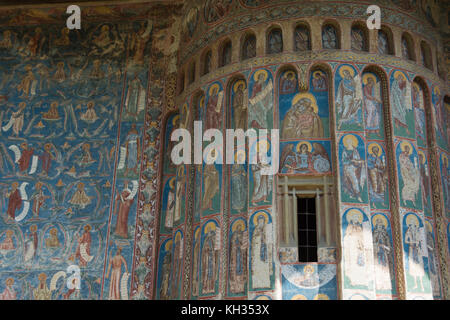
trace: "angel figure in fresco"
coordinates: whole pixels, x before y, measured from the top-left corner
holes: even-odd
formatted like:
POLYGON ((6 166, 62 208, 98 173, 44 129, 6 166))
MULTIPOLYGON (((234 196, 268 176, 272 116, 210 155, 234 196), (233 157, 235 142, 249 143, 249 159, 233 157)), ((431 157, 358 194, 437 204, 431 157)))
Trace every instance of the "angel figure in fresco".
POLYGON ((417 157, 414 157, 414 164, 411 159, 412 151, 411 145, 408 143, 404 143, 401 147, 402 152, 400 154, 398 159, 400 168, 400 174, 403 181, 403 187, 401 191, 402 196, 403 204, 407 205, 406 202, 410 200, 414 206, 420 186, 420 182, 421 178, 419 170, 417 161, 417 157))
POLYGON ((91 235, 91 231, 92 227, 88 224, 83 227, 83 232, 81 236, 78 236, 77 243, 78 241, 75 255, 70 259, 73 260, 77 259, 80 267, 86 267, 87 265, 93 258, 90 254, 92 239, 91 235))
POLYGON ((130 209, 134 202, 134 198, 130 190, 126 187, 120 194, 118 192, 115 200, 116 202, 116 209, 114 213, 117 217, 116 227, 115 230, 115 234, 123 238, 128 238, 128 220, 130 209))
POLYGON ((370 192, 371 196, 371 200, 376 200, 380 199, 384 202, 385 193, 387 181, 387 177, 386 168, 385 158, 382 154, 379 146, 375 144, 369 146, 368 155, 368 167, 370 192))
POLYGON ((69 199, 69 203, 82 209, 83 209, 91 203, 91 198, 86 194, 85 187, 84 183, 80 182, 77 185, 77 189, 70 200, 69 199))
POLYGON ((338 87, 338 93, 336 99, 336 103, 338 114, 339 114, 338 129, 341 129, 343 124, 355 124, 361 126, 361 120, 360 111, 362 104, 363 96, 362 98, 361 80, 358 74, 355 75, 355 71, 350 67, 345 66, 341 67, 339 72, 342 78, 338 87))
POLYGON ((221 129, 221 116, 223 100, 223 91, 219 91, 219 85, 213 85, 210 90, 210 95, 207 103, 206 110, 205 126, 205 130, 212 129, 221 129))
POLYGON ((360 202, 362 202, 361 194, 366 180, 365 167, 364 160, 362 160, 359 152, 357 148, 358 141, 355 136, 349 135, 347 139, 344 137, 344 146, 342 154, 343 176, 343 186, 346 193, 351 197, 358 200, 360 202))
POLYGON ((385 217, 378 215, 374 220, 373 237, 374 262, 376 274, 376 286, 377 290, 392 290, 392 281, 391 277, 393 277, 393 250, 391 242, 390 237, 387 231, 387 221, 385 217))
POLYGON ((245 88, 245 84, 242 80, 235 84, 235 90, 233 99, 234 123, 236 129, 242 129, 245 131, 247 128, 247 122, 248 100, 248 94, 245 88))
POLYGON ((380 125, 380 110, 381 110, 380 83, 376 81, 375 76, 368 74, 363 77, 364 86, 363 88, 365 111, 365 129, 369 131, 374 131, 379 135, 380 125))
POLYGON ((254 218, 256 218, 255 228, 252 235, 251 244, 251 259, 252 281, 252 288, 257 289, 270 288, 271 284, 270 278, 273 270, 271 255, 271 243, 268 242, 270 238, 267 233, 267 228, 271 228, 267 224, 268 216, 261 214, 254 218))
POLYGON ((13 287, 14 283, 14 279, 12 278, 7 278, 5 282, 5 288, 3 292, 1 293, 0 294, 0 300, 16 300, 17 298, 17 294, 14 289, 13 287))
POLYGON ((346 228, 343 240, 344 242, 344 252, 345 274, 349 278, 351 286, 356 286, 360 285, 367 286, 368 284, 369 278, 367 273, 369 270, 367 266, 368 258, 365 251, 364 232, 362 223, 363 221, 363 215, 358 209, 352 209, 347 214, 347 220, 348 224, 346 228))
POLYGON ((231 234, 230 249, 230 279, 229 277, 230 291, 233 293, 243 293, 245 288, 245 284, 247 281, 247 244, 244 239, 244 228, 243 224, 237 223, 235 231, 231 234))
POLYGON ((260 70, 254 73, 254 78, 255 82, 252 89, 252 94, 249 100, 249 109, 250 113, 249 122, 252 128, 264 129, 268 127, 268 116, 272 108, 273 98, 272 100, 273 83, 271 79, 266 83, 269 76, 266 70, 260 70))
POLYGON ((124 265, 126 274, 128 270, 127 264, 123 256, 121 254, 122 248, 118 246, 115 257, 110 258, 108 271, 106 277, 108 279, 110 274, 111 276, 109 289, 109 293, 108 300, 120 300, 121 298, 120 289, 122 265, 124 265))
POLYGON ((20 102, 17 110, 12 112, 11 115, 10 120, 7 125, 3 126, 2 130, 6 132, 7 131, 12 127, 12 130, 15 136, 18 137, 23 128, 24 122, 24 115, 26 106, 26 102, 20 102))
POLYGON ((409 133, 406 117, 408 110, 411 110, 410 89, 410 85, 403 74, 400 72, 395 72, 393 80, 391 86, 391 98, 392 110, 395 123, 398 126, 405 128, 406 132, 409 133))
POLYGON ((202 294, 209 294, 214 293, 217 276, 218 268, 218 251, 215 250, 216 232, 215 228, 210 228, 208 232, 206 233, 204 243, 202 249, 202 264, 201 269, 202 277, 202 294))
POLYGON ((414 281, 414 286, 413 290, 417 289, 420 284, 421 291, 425 290, 424 289, 423 282, 423 278, 425 274, 423 256, 423 252, 425 245, 420 234, 419 222, 417 217, 411 214, 407 218, 407 229, 404 236, 405 238, 405 244, 408 245, 408 273, 413 277, 414 281))

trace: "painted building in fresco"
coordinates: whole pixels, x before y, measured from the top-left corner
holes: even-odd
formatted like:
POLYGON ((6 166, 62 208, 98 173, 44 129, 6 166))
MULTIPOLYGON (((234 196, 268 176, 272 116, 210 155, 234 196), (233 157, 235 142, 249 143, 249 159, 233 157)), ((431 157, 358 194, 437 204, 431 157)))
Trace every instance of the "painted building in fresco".
MULTIPOLYGON (((448 9, 439 1, 267 1, 263 0, 149 1, 134 4, 98 5, 94 2, 82 5, 82 29, 69 31, 65 26, 65 5, 16 8, 0 7, 0 299, 285 299, 289 300, 384 299, 449 299, 450 240, 449 141, 450 94, 448 84, 448 9), (274 151, 270 135, 234 154, 235 164, 173 164, 170 156, 177 143, 169 139, 177 127, 194 133, 194 121, 201 121, 204 129, 280 130, 279 172, 272 176, 261 175, 262 165, 250 162, 249 151, 264 147, 270 153, 274 151), (316 196, 317 226, 315 256, 307 261, 301 257, 302 238, 297 232, 304 222, 297 220, 295 198, 312 192, 316 196), (368 30, 366 8, 374 3, 381 7, 381 30, 368 30), (80 268, 80 289, 66 286, 73 272, 69 265, 80 268)), ((206 158, 225 161, 225 153, 207 153, 206 158)))

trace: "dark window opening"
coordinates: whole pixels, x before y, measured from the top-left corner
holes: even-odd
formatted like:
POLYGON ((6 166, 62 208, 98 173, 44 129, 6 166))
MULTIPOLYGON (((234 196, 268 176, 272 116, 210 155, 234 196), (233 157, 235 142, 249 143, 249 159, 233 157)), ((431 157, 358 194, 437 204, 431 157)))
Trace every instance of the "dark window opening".
POLYGON ((318 262, 317 251, 317 237, 316 214, 316 198, 297 198, 297 206, 298 210, 297 214, 298 220, 298 244, 299 262, 318 262))

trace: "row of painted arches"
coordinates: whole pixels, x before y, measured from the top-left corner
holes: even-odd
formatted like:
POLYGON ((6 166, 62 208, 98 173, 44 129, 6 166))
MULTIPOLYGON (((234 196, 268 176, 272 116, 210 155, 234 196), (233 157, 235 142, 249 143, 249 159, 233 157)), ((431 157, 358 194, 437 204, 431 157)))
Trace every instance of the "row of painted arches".
MULTIPOLYGON (((341 39, 341 30, 338 24, 334 21, 329 21, 322 24, 321 37, 322 49, 338 50, 342 48, 341 39)), ((370 47, 369 42, 369 31, 365 23, 359 22, 353 22, 351 29, 351 50, 359 52, 368 52, 370 47)), ((296 24, 292 39, 294 51, 299 52, 311 50, 311 28, 307 22, 300 22, 296 24)), ((278 26, 272 26, 267 29, 266 36, 266 46, 265 50, 266 54, 282 54, 285 48, 282 28, 278 26)), ((253 31, 247 31, 241 36, 240 43, 240 61, 244 61, 256 57, 257 37, 253 31)), ((393 34, 390 28, 384 25, 378 31, 377 53, 381 55, 394 55, 394 45, 393 34)), ((416 61, 415 45, 413 37, 407 32, 403 32, 401 39, 401 53, 403 58, 407 60, 416 61)), ((232 41, 228 38, 222 41, 218 47, 218 68, 231 64, 232 46, 232 41)), ((420 44, 420 51, 421 64, 427 68, 433 71, 433 66, 431 49, 428 43, 422 40, 420 44)), ((200 75, 204 76, 212 71, 212 50, 207 47, 202 54, 200 60, 200 75)), ((188 77, 187 81, 189 85, 196 81, 196 64, 193 60, 188 67, 187 73, 188 77)), ((178 93, 182 93, 185 88, 185 72, 182 71, 179 78, 178 87, 178 93)))

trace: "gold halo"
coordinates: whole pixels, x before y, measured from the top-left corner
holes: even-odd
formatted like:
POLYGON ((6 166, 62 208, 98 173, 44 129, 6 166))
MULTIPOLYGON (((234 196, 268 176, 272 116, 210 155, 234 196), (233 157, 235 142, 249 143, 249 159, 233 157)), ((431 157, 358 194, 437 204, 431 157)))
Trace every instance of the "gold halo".
POLYGON ((8 231, 7 229, 5 233, 6 235, 7 237, 8 235, 11 236, 14 234, 14 231, 10 229, 8 229, 8 231))
MULTIPOLYGON (((424 152, 421 150, 420 151, 419 149, 418 154, 423 156, 423 161, 421 161, 421 164, 425 164, 426 160, 426 156, 424 152)), ((419 158, 420 160, 420 157, 419 158)))
POLYGON ((318 111, 318 107, 317 102, 314 96, 310 93, 299 93, 293 98, 292 102, 292 106, 296 104, 297 102, 303 98, 306 98, 310 100, 314 111, 317 115, 318 111))
POLYGON ((318 294, 312 299, 315 300, 330 300, 328 296, 325 294, 318 294))
POLYGON ((254 300, 270 300, 267 296, 263 295, 259 296, 254 300))
POLYGON ((369 154, 374 155, 373 150, 374 147, 378 147, 381 153, 383 150, 383 149, 378 143, 374 142, 375 143, 371 143, 368 147, 368 150, 369 154))
POLYGON ((385 228, 387 228, 388 223, 386 217, 384 215, 380 214, 377 214, 372 217, 373 223, 375 226, 377 222, 377 221, 381 220, 381 221, 385 228))
POLYGON ((373 82, 376 83, 377 83, 377 79, 375 75, 371 73, 367 73, 363 75, 363 84, 366 85, 367 85, 369 78, 373 79, 373 82))
POLYGON ((261 69, 261 70, 256 71, 253 76, 253 78, 256 82, 258 79, 260 74, 263 74, 264 76, 264 81, 266 81, 268 77, 268 74, 266 70, 265 69, 261 69))
POLYGON ((433 91, 435 95, 440 95, 440 91, 439 87, 436 86, 433 91))
POLYGON ((178 231, 175 236, 175 242, 180 241, 181 237, 181 231, 178 231))
POLYGON ((409 155, 411 155, 414 148, 413 147, 410 142, 406 141, 402 141, 404 142, 401 142, 400 147, 403 153, 405 146, 409 146, 410 152, 409 150, 409 155))
POLYGON ((173 177, 169 180, 169 184, 170 188, 174 189, 175 181, 175 177, 173 177))
POLYGON ((171 249, 173 241, 171 240, 169 240, 165 245, 165 250, 167 251, 171 251, 171 249))
POLYGON ((308 148, 308 152, 311 152, 312 150, 312 146, 310 142, 308 141, 301 141, 297 144, 296 148, 297 152, 300 152, 300 149, 303 144, 306 144, 308 148))
POLYGON ((256 222, 258 222, 258 218, 261 216, 263 216, 265 221, 265 224, 267 224, 269 220, 267 213, 263 211, 260 211, 256 213, 253 218, 253 222, 255 226, 259 223, 256 222))
POLYGON ((400 75, 406 82, 407 78, 404 73, 400 71, 396 71, 394 74, 394 78, 397 79, 400 75))
POLYGON ((419 226, 419 221, 417 217, 413 214, 411 212, 411 215, 410 213, 406 219, 407 226, 411 225, 412 224, 416 225, 414 226, 419 226))
POLYGON ((180 117, 181 116, 177 114, 176 117, 175 115, 172 121, 173 126, 176 126, 177 121, 179 121, 180 117))
POLYGON ((294 295, 291 299, 292 300, 308 300, 305 296, 301 294, 296 294, 298 295, 294 295))
POLYGON ((295 79, 296 75, 294 72, 295 71, 290 71, 292 70, 288 71, 282 76, 285 78, 289 77, 288 76, 288 75, 292 75, 295 79))
POLYGON ((425 220, 425 224, 427 231, 431 233, 433 232, 433 228, 431 224, 428 220, 425 220))
POLYGON ((217 88, 218 93, 220 91, 220 87, 219 84, 215 83, 216 84, 211 85, 211 88, 210 86, 208 93, 209 91, 209 96, 211 96, 214 89, 217 88))
POLYGON ((348 65, 343 65, 345 66, 341 66, 339 70, 339 73, 343 79, 344 77, 343 73, 345 70, 349 71, 350 74, 352 78, 353 78, 355 74, 355 70, 351 67, 348 65))
POLYGON ((348 149, 349 144, 350 142, 355 149, 358 145, 358 140, 356 136, 352 134, 347 134, 349 135, 344 136, 343 140, 342 140, 345 147, 348 149))
POLYGON ((321 75, 319 76, 323 75, 323 72, 321 71, 315 71, 313 74, 314 79, 316 76, 317 75, 321 75))
POLYGON ((315 270, 314 266, 310 264, 308 264, 304 266, 303 271, 306 274, 313 274, 315 270))
POLYGON ((363 219, 363 214, 360 210, 356 209, 351 209, 347 212, 346 219, 349 224, 351 220, 354 220, 350 218, 356 217, 357 218, 359 223, 362 223, 363 219))
POLYGON ((245 91, 246 86, 246 82, 243 80, 238 80, 233 86, 233 92, 236 92, 238 87, 239 87, 239 85, 243 84, 244 88, 245 91))
POLYGON ((218 150, 214 149, 211 149, 209 153, 207 155, 207 160, 208 164, 211 164, 215 162, 219 155, 218 150), (212 156, 213 150, 215 155, 213 157, 213 154, 212 156))
POLYGON ((244 155, 244 159, 245 161, 246 154, 245 150, 238 150, 237 152, 236 150, 235 157, 235 162, 238 162, 238 156, 242 154, 244 155))
POLYGON ((233 223, 232 228, 232 232, 235 232, 238 227, 241 226, 243 231, 245 230, 245 225, 243 220, 239 219, 240 220, 237 220, 233 223))
POLYGON ((204 234, 206 234, 210 232, 212 230, 216 230, 216 224, 212 221, 211 221, 207 223, 204 228, 204 234))
POLYGON ((37 231, 37 225, 31 225, 30 227, 30 231, 34 232, 37 231))

